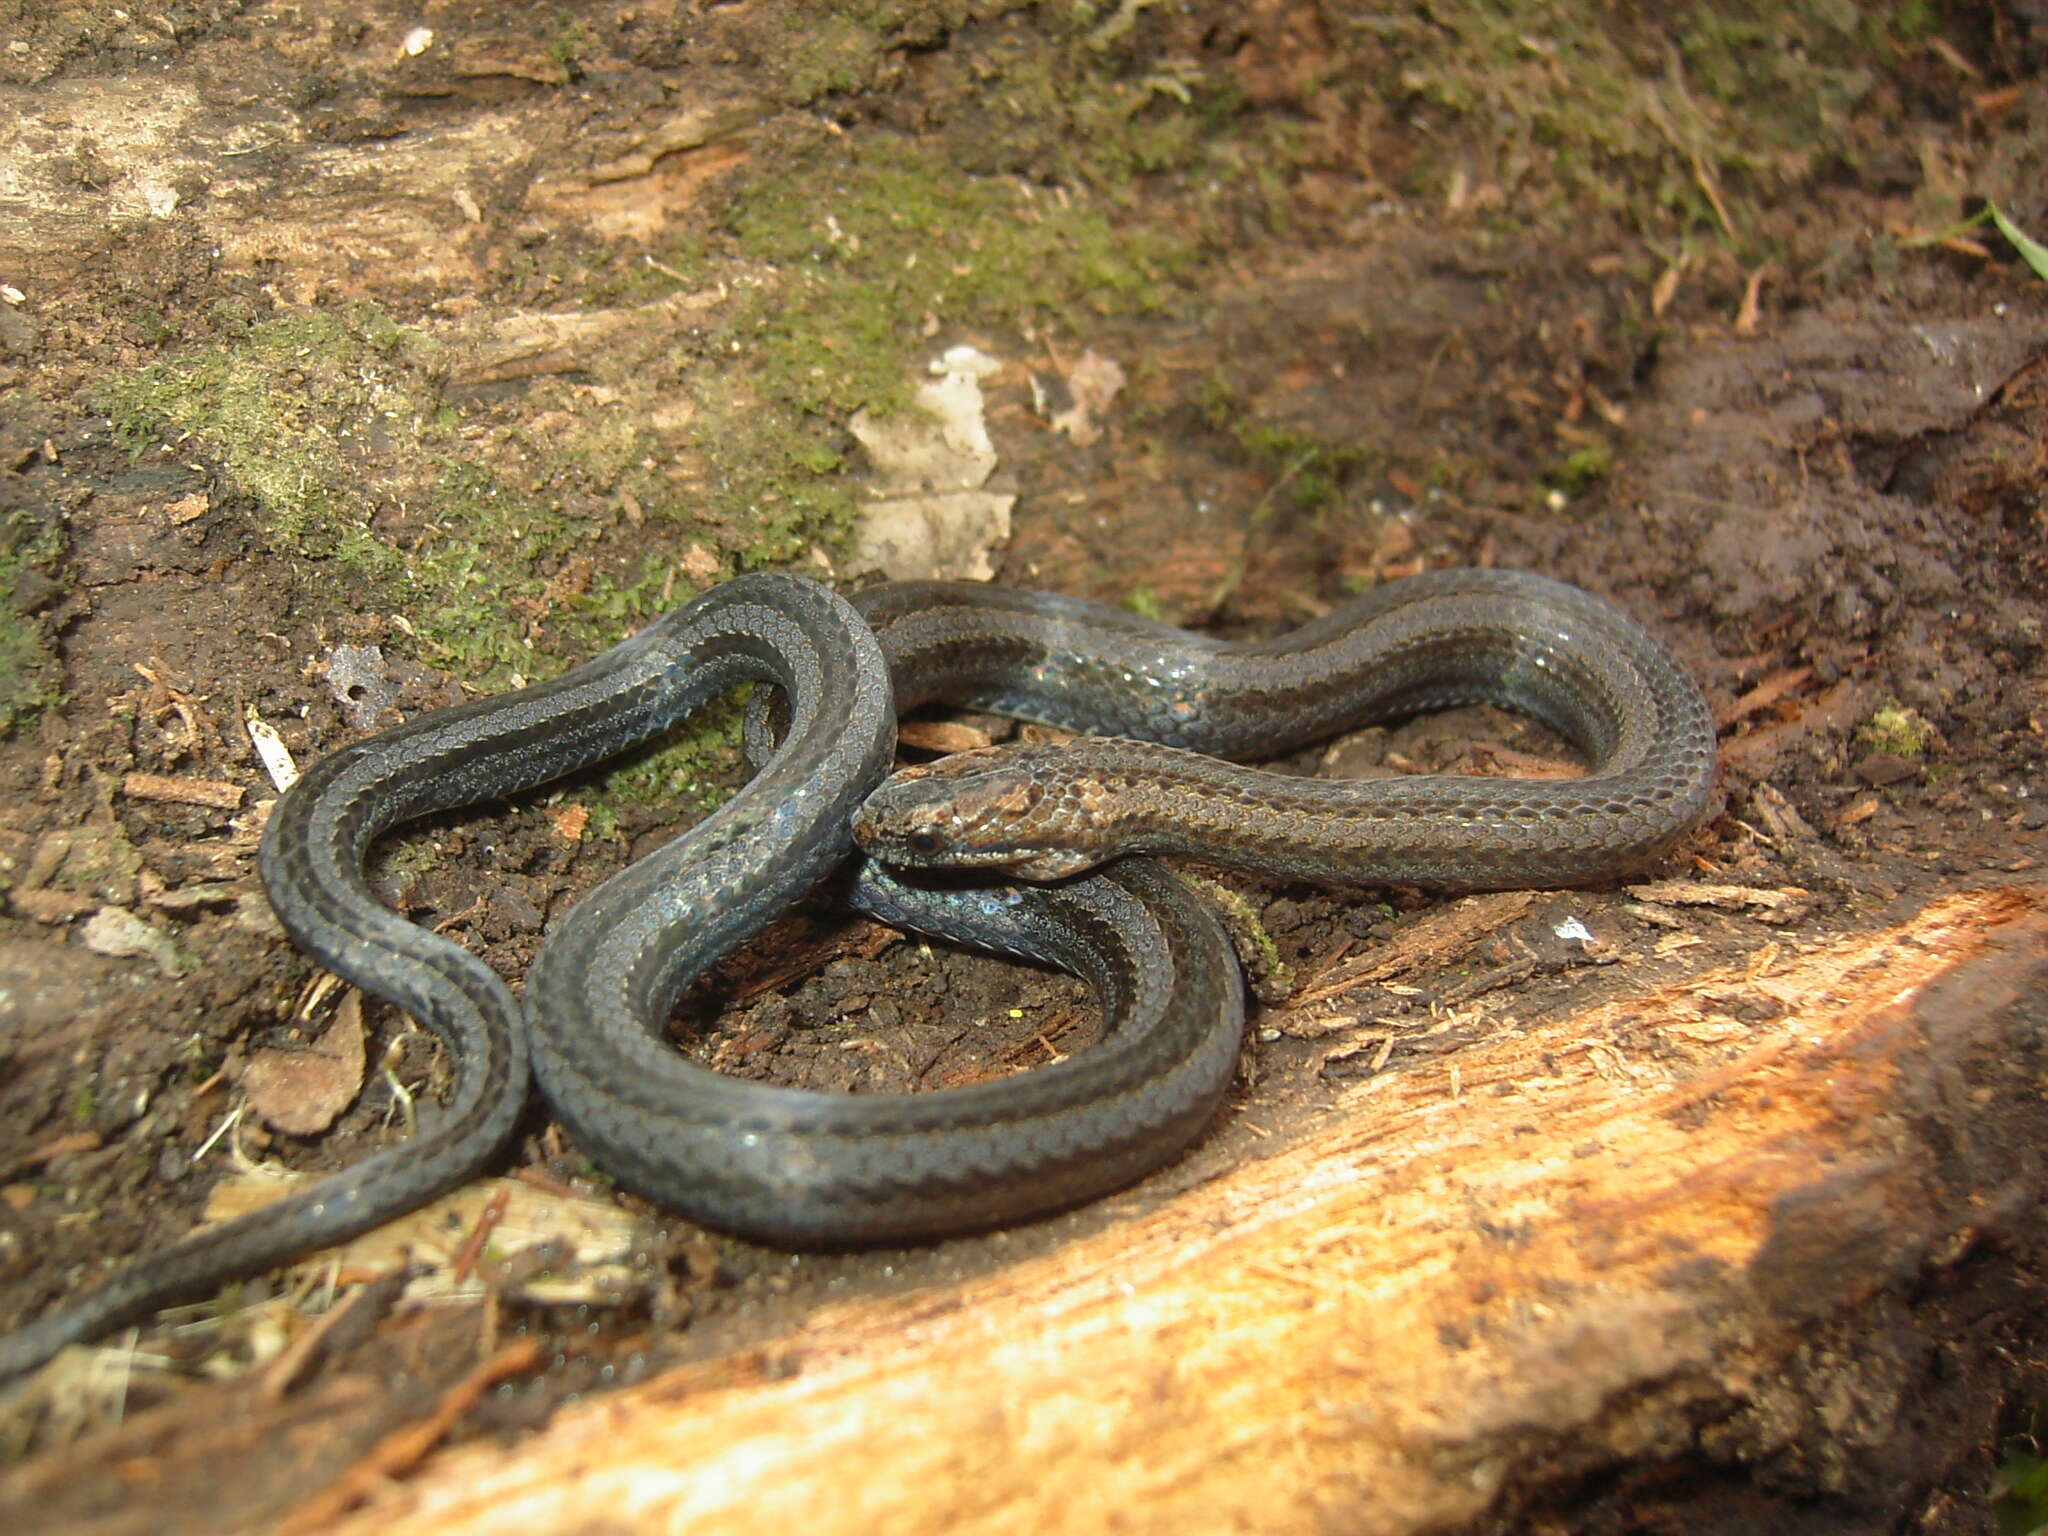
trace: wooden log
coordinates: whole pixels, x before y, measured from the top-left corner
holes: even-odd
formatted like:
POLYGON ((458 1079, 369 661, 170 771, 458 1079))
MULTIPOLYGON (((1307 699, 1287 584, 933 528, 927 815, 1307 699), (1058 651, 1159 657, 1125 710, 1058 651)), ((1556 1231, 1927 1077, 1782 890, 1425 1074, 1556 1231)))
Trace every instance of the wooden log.
POLYGON ((1525 1508, 1547 1488, 1590 1474, 1677 1460, 1757 1468, 1810 1494, 1850 1488, 1852 1451, 1890 1432, 1916 1389, 1913 1355, 1876 1346, 1871 1321, 1989 1262, 2042 1195, 2042 982, 2048 978, 2048 889, 2032 886, 1948 896, 1883 931, 1768 949, 1752 962, 1366 1080, 1306 1140, 1058 1250, 961 1285, 814 1312, 799 1333, 574 1408, 519 1445, 458 1448, 329 1530, 381 1535, 616 1529, 843 1532, 1423 1531, 1525 1508))

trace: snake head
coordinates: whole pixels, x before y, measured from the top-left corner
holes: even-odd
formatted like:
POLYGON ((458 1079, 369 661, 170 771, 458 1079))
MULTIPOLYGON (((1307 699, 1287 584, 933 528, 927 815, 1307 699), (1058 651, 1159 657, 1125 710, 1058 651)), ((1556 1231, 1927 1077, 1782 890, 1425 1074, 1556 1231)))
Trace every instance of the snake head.
POLYGON ((853 835, 864 851, 890 865, 987 869, 1034 881, 1060 880, 1091 868, 1107 855, 1101 849, 1077 845, 1074 796, 1047 787, 1038 775, 1046 752, 1040 746, 978 748, 898 771, 871 794, 853 818, 853 835))

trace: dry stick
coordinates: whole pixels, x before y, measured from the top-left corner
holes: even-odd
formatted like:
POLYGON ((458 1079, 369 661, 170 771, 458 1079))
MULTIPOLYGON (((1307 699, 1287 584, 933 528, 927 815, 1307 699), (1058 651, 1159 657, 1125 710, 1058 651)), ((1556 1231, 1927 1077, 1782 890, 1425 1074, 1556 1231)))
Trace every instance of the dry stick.
POLYGON ((483 1250, 491 1233, 502 1219, 508 1206, 511 1192, 509 1187, 500 1187, 479 1213, 472 1231, 467 1238, 456 1258, 452 1276, 454 1284, 459 1285, 466 1281, 483 1250))
POLYGON ((129 798, 190 805, 228 811, 240 809, 246 793, 240 785, 222 781, 181 778, 141 772, 130 772, 123 779, 123 794, 129 798))
POLYGON ((392 1306, 414 1273, 410 1266, 401 1265, 354 1290, 350 1295, 327 1311, 311 1327, 264 1368, 258 1380, 257 1390, 260 1400, 273 1403, 281 1401, 334 1336, 360 1324, 366 1328, 392 1306))
POLYGON ((279 1524, 283 1536, 309 1536, 345 1513, 370 1494, 377 1486, 415 1466, 497 1381, 531 1368, 541 1355, 541 1342, 530 1335, 507 1346, 443 1394, 433 1413, 423 1421, 394 1430, 328 1488, 303 1502, 279 1524))

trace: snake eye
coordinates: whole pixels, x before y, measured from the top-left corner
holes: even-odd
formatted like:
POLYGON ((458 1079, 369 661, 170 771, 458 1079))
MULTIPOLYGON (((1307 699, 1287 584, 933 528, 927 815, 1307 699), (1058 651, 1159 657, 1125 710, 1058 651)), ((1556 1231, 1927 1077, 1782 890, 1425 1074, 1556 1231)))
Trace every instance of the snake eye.
POLYGON ((910 848, 916 854, 927 856, 938 853, 942 846, 941 838, 935 833, 928 831, 918 831, 910 834, 907 840, 910 848))

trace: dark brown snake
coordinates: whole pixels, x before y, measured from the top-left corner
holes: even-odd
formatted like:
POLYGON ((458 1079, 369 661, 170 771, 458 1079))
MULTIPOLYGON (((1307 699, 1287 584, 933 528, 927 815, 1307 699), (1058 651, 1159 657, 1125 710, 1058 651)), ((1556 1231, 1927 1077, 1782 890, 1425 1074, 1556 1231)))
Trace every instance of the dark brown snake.
POLYGON ((1713 729, 1698 688, 1661 643, 1610 604, 1526 573, 1453 570, 1394 583, 1276 641, 1237 645, 1151 623, 1098 603, 963 584, 897 584, 846 602, 795 577, 739 577, 551 683, 429 715, 335 753, 278 801, 260 865, 279 917, 309 956, 411 1013, 445 1040, 459 1068, 448 1105, 423 1134, 250 1216, 193 1235, 0 1341, 0 1378, 168 1304, 375 1226, 461 1182, 499 1152, 524 1100, 528 1029, 509 991, 478 959, 382 908, 360 872, 370 843, 400 821, 541 784, 647 740, 741 678, 769 681, 784 698, 785 739, 762 772, 711 820, 591 893, 550 932, 528 982, 536 1071, 554 1109, 622 1181, 699 1220, 773 1243, 850 1244, 920 1238, 1016 1219, 1099 1195, 1168 1160, 1202 1130, 1228 1084, 1242 1022, 1238 989, 1213 918, 1145 859, 1054 886, 950 890, 867 870, 856 888, 880 914, 1062 965, 1089 980, 1109 1016, 1107 1043, 1048 1070, 930 1095, 807 1095, 691 1069, 656 1039, 678 991, 812 887, 848 851, 847 820, 887 767, 895 713, 936 699, 1129 740, 1077 744, 1097 755, 1055 780, 1041 748, 999 749, 908 771, 866 801, 859 836, 882 859, 1061 875, 1116 850, 1172 851, 1327 880, 1475 887, 1601 880, 1655 855, 1700 819, 1714 774, 1713 729), (1559 781, 1435 778, 1325 783, 1228 767, 1193 755, 1275 754, 1366 722, 1485 700, 1551 723, 1588 757, 1588 777, 1559 781), (1095 848, 1074 830, 1090 817, 1120 843, 1095 848))

